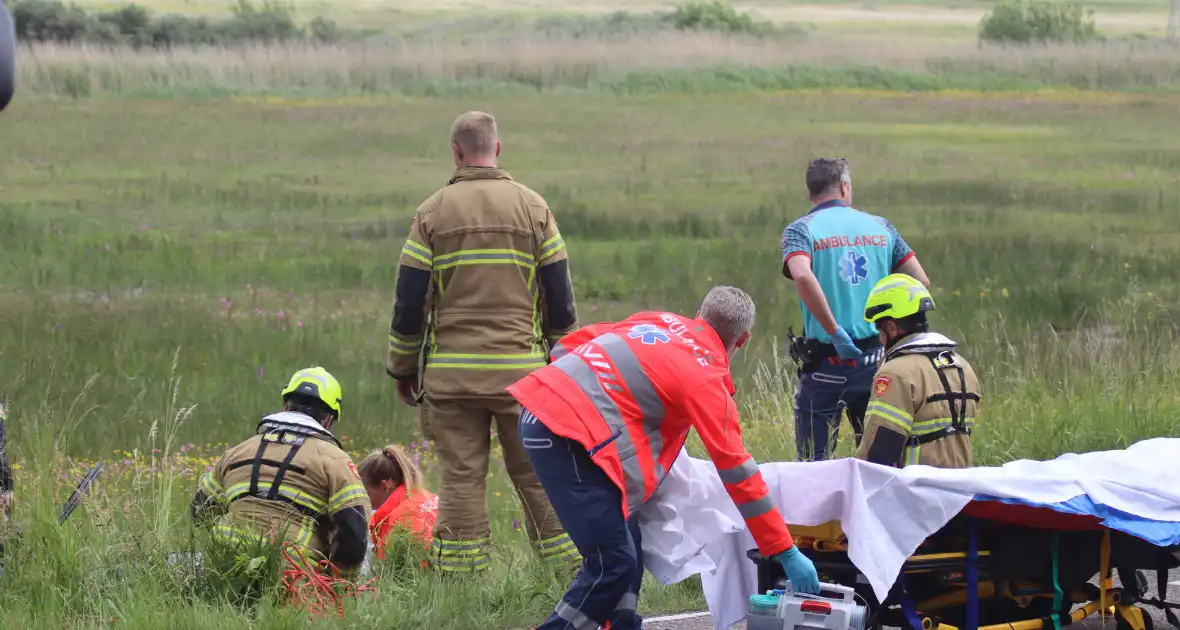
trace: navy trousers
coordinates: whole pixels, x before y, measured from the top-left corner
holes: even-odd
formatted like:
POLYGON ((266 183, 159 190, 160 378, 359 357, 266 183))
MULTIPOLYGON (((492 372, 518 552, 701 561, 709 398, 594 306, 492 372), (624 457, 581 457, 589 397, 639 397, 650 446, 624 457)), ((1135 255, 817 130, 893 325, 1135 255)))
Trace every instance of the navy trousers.
POLYGON ((643 622, 636 609, 643 573, 641 538, 637 518, 625 519, 622 512, 622 493, 579 443, 556 435, 526 409, 521 414, 518 428, 522 445, 563 527, 583 557, 583 566, 551 615, 537 630, 598 630, 601 626, 613 630, 640 630, 643 622))
POLYGON ((811 371, 801 373, 795 400, 795 419, 797 454, 799 461, 822 461, 830 458, 837 444, 842 415, 846 411, 858 443, 864 431, 864 419, 875 374, 879 365, 875 362, 869 365, 859 364, 855 367, 844 366, 824 360, 811 371))

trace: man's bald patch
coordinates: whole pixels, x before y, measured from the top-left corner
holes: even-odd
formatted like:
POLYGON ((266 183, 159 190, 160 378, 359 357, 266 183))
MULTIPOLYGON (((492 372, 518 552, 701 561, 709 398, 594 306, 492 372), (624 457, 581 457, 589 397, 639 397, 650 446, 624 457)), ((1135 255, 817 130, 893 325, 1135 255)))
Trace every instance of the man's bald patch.
POLYGON ((486 156, 495 154, 498 135, 495 118, 490 114, 478 111, 470 111, 459 116, 452 125, 451 134, 451 142, 458 145, 467 156, 486 156))

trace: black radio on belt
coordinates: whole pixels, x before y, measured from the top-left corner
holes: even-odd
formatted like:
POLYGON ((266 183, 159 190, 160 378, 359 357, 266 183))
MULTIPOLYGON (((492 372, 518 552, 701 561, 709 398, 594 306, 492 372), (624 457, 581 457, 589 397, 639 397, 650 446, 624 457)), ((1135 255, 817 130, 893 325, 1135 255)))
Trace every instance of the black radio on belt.
POLYGON ((795 335, 792 327, 788 326, 788 352, 790 357, 797 363, 803 365, 814 362, 818 358, 819 343, 817 340, 795 335))

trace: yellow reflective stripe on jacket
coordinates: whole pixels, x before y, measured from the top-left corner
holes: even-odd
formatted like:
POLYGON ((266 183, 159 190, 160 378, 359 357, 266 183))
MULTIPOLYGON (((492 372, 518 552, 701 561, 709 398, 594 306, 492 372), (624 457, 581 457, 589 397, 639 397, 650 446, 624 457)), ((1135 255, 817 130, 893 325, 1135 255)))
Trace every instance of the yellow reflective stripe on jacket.
POLYGON ((431 249, 408 238, 404 246, 403 245, 402 253, 430 267, 432 263, 433 254, 431 249))
POLYGON ((866 408, 866 416, 871 415, 876 415, 893 423, 905 434, 910 432, 913 424, 913 416, 905 411, 877 400, 872 400, 866 408))
MULTIPOLYGON (((296 504, 318 513, 324 513, 328 506, 325 502, 311 495, 285 485, 279 484, 278 494, 290 500, 296 504)), ((250 482, 243 482, 230 487, 226 493, 227 498, 231 501, 241 497, 250 496, 250 482)), ((257 489, 260 494, 267 492, 271 489, 272 483, 260 482, 257 489)))
POLYGON ((427 367, 441 367, 459 369, 504 370, 544 367, 547 363, 545 354, 539 351, 521 354, 484 354, 462 353, 434 353, 428 356, 426 360, 427 367))
POLYGON ((555 234, 555 235, 543 242, 541 247, 540 256, 540 262, 544 261, 563 249, 565 248, 564 240, 560 234, 555 234))
POLYGON ((414 343, 407 341, 403 338, 391 333, 389 335, 389 349, 391 353, 407 356, 417 354, 420 348, 421 343, 414 343))
POLYGON ((460 250, 455 252, 434 257, 432 263, 435 271, 440 271, 462 265, 491 264, 514 264, 531 269, 536 265, 533 255, 519 250, 507 249, 472 249, 470 250, 460 250))
POLYGON ((224 489, 221 483, 216 480, 211 472, 207 472, 201 478, 199 487, 209 496, 223 499, 224 489))
POLYGON ((538 285, 536 275, 536 268, 534 267, 529 270, 528 281, 528 287, 533 303, 532 323, 533 327, 533 338, 530 342, 531 351, 538 353, 545 354, 545 349, 541 346, 541 342, 544 338, 541 305, 541 296, 538 290, 538 285))
POLYGON ((330 499, 327 506, 327 511, 330 515, 342 509, 350 502, 359 499, 367 500, 368 495, 364 488, 361 484, 350 484, 333 495, 330 499))

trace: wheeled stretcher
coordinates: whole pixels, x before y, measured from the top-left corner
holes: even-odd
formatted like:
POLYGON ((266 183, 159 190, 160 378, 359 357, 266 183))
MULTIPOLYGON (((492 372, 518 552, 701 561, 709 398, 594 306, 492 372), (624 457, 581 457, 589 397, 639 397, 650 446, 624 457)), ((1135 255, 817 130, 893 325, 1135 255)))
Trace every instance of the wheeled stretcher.
MULTIPOLYGON (((996 501, 973 501, 949 523, 926 540, 905 562, 885 600, 878 601, 867 581, 849 559, 847 541, 837 520, 816 527, 789 526, 799 548, 814 562, 822 581, 852 587, 868 606, 867 627, 877 629, 886 626, 923 630, 1056 630, 1097 614, 1116 623, 1117 630, 1153 630, 1152 618, 1141 607, 1148 604, 1164 610, 1169 623, 1180 629, 1174 609, 1180 606, 1166 601, 1168 571, 1180 565, 1180 547, 1158 547, 1144 540, 1103 526, 1097 518, 996 501), (1157 571, 1157 597, 1147 600, 1148 585, 1144 571, 1157 571), (1116 574, 1121 587, 1111 585, 1116 574)), ((781 565, 751 549, 746 555, 757 565, 758 593, 783 587, 786 579, 781 565)))

